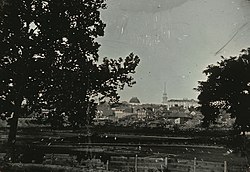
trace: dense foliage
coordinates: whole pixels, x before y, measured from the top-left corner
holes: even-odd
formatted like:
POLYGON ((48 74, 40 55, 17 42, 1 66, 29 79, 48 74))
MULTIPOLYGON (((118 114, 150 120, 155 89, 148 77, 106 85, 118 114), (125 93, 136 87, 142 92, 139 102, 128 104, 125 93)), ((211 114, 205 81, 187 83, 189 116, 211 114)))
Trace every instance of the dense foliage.
POLYGON ((203 71, 207 76, 207 81, 200 81, 197 89, 200 93, 199 97, 198 95, 199 103, 201 106, 201 111, 204 116, 204 124, 207 126, 215 121, 218 116, 222 110, 224 110, 229 113, 230 113, 232 118, 236 118, 235 123, 235 128, 240 130, 245 131, 249 130, 250 124, 250 66, 250 48, 242 51, 240 55, 235 57, 226 58, 222 57, 222 60, 215 65, 210 65, 203 71))
POLYGON ((104 35, 104 31, 105 25, 100 18, 100 9, 106 9, 105 0, 13 0, 6 2, 2 8, 0 19, 0 45, 1 49, 0 54, 0 114, 3 119, 9 119, 10 123, 10 128, 9 141, 13 143, 17 127, 18 117, 34 113, 41 114, 45 109, 48 118, 52 125, 56 127, 61 126, 66 122, 73 127, 81 127, 89 123, 94 115, 96 107, 95 100, 109 97, 111 101, 115 101, 119 99, 117 92, 118 88, 123 89, 125 85, 131 86, 135 83, 132 75, 139 62, 139 58, 132 53, 124 59, 120 58, 116 60, 112 59, 104 58, 102 62, 99 61, 98 49, 101 45, 94 39, 104 35))

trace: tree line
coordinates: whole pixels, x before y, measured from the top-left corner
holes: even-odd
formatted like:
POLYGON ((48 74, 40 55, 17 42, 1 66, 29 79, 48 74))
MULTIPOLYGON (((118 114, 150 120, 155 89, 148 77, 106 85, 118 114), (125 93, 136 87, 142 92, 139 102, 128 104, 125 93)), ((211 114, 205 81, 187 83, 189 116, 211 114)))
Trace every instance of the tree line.
POLYGON ((63 126, 65 122, 73 128, 79 128, 84 126, 90 124, 96 110, 96 99, 101 100, 108 97, 110 101, 115 102, 119 99, 118 89, 123 89, 125 85, 130 86, 135 84, 133 76, 140 60, 139 57, 131 53, 126 58, 111 59, 106 57, 100 60, 98 52, 100 45, 96 40, 97 37, 104 36, 105 23, 100 19, 100 11, 106 8, 105 0, 15 0, 3 1, 1 8, 0 23, 0 45, 1 49, 0 54, 0 110, 1 118, 9 121, 10 128, 8 140, 10 147, 13 147, 16 140, 17 127, 19 117, 25 114, 36 113, 40 114, 45 108, 48 112, 48 119, 52 126, 57 127, 63 126))
POLYGON ((217 118, 221 112, 223 110, 230 114, 232 118, 235 118, 235 122, 234 127, 236 130, 245 132, 250 130, 250 48, 241 50, 240 55, 226 58, 222 57, 221 61, 217 62, 217 64, 212 64, 207 67, 203 72, 207 77, 206 81, 199 81, 199 86, 195 89, 200 92, 198 97, 201 111, 204 116, 203 125, 206 127, 215 122, 217 118))

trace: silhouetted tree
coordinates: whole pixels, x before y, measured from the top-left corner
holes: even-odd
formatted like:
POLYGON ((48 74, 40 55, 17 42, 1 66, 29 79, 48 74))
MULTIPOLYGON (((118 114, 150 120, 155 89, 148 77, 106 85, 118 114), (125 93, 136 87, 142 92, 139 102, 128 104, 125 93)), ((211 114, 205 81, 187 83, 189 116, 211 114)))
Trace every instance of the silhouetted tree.
POLYGON ((222 109, 231 114, 231 117, 236 118, 235 123, 235 128, 241 131, 249 130, 250 124, 250 66, 250 47, 246 51, 244 48, 239 56, 235 57, 226 58, 222 57, 222 60, 215 65, 210 65, 203 71, 207 76, 207 81, 200 81, 197 90, 201 92, 198 97, 201 111, 204 116, 204 125, 207 126, 215 121, 219 114, 222 109))
POLYGON ((105 25, 100 18, 100 9, 106 9, 105 0, 13 0, 3 5, 0 18, 0 45, 1 49, 0 54, 0 112, 2 119, 9 119, 10 128, 8 141, 9 145, 14 145, 16 137, 18 118, 24 114, 34 112, 41 113, 44 108, 49 112, 48 116, 52 125, 61 127, 66 120, 72 127, 81 127, 89 123, 94 115, 96 107, 95 98, 109 97, 111 101, 116 101, 119 97, 117 93, 118 88, 123 89, 125 85, 131 86, 135 83, 132 76, 139 62, 139 58, 132 53, 124 59, 120 58, 116 60, 105 58, 102 63, 98 61, 98 48, 101 46, 96 42, 95 38, 104 35, 104 31, 105 25))

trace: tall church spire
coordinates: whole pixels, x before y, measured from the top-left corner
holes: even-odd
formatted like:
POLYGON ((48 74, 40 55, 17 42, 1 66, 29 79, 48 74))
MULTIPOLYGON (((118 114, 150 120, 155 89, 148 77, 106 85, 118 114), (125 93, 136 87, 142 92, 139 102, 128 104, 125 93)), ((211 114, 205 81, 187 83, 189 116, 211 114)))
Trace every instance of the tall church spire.
POLYGON ((166 91, 166 82, 164 84, 164 88, 163 97, 162 97, 163 99, 162 103, 165 104, 167 104, 168 100, 167 94, 166 91))

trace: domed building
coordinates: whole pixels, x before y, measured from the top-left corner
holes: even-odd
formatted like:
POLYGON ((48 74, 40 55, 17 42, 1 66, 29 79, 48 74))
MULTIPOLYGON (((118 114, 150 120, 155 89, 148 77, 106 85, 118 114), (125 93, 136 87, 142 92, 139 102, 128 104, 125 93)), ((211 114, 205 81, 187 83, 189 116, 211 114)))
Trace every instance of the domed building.
POLYGON ((139 99, 136 97, 132 97, 129 102, 130 104, 135 105, 139 105, 140 103, 139 99))

